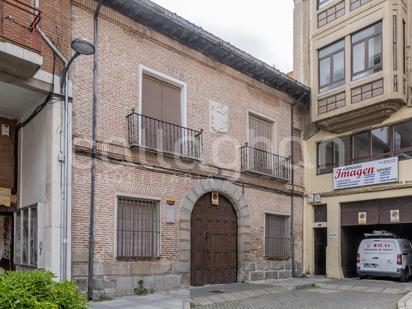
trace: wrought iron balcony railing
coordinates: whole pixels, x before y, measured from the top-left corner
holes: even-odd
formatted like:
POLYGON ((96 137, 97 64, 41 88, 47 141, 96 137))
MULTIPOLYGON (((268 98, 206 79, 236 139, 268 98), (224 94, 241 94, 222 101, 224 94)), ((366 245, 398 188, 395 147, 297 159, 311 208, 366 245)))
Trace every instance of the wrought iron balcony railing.
POLYGON ((133 112, 127 116, 128 126, 128 138, 130 147, 136 147, 172 155, 191 159, 200 160, 202 152, 202 130, 195 130, 191 129, 147 116, 133 112))
POLYGON ((41 38, 36 30, 35 31, 36 26, 40 21, 41 12, 36 8, 28 4, 29 1, 16 0, 0 0, 0 37, 5 40, 11 42, 39 53, 41 50, 41 38))
POLYGON ((245 146, 241 147, 241 171, 245 173, 250 173, 257 174, 286 181, 290 181, 291 169, 290 159, 285 157, 270 153, 266 151, 251 147, 246 144, 245 146))

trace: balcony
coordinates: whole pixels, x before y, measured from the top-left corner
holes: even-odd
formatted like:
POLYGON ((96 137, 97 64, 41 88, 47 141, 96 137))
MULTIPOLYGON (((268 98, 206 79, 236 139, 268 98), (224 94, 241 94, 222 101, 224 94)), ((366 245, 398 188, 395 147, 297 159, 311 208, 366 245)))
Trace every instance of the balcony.
POLYGON ((259 175, 284 181, 290 181, 291 169, 290 159, 255 148, 247 145, 241 147, 241 172, 259 175))
POLYGON ((202 153, 202 130, 195 130, 139 114, 133 111, 132 113, 127 116, 128 126, 128 136, 129 146, 132 148, 138 148, 159 153, 163 153, 167 155, 194 160, 200 160, 202 153))
POLYGON ((4 71, 10 74, 24 78, 31 78, 43 64, 43 59, 40 54, 41 50, 41 38, 35 29, 40 20, 40 11, 22 1, 16 0, 0 0, 0 70, 4 71))

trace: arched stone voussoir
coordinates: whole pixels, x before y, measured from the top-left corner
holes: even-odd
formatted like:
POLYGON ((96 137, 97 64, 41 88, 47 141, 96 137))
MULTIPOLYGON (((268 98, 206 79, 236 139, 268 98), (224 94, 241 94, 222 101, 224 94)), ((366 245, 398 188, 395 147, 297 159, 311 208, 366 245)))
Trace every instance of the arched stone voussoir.
MULTIPOLYGON (((180 259, 185 261, 190 260, 190 250, 191 246, 190 241, 190 230, 188 234, 187 228, 188 220, 190 223, 191 214, 198 199, 207 193, 215 191, 220 193, 230 200, 237 213, 238 221, 238 263, 245 263, 249 261, 249 253, 251 246, 250 240, 251 238, 251 223, 249 207, 247 201, 243 195, 242 187, 236 185, 229 181, 218 179, 204 179, 201 180, 189 190, 182 200, 180 210, 180 220, 179 224, 180 236, 180 259)), ((241 273, 243 270, 239 268, 238 271, 238 280, 242 278, 241 273)))

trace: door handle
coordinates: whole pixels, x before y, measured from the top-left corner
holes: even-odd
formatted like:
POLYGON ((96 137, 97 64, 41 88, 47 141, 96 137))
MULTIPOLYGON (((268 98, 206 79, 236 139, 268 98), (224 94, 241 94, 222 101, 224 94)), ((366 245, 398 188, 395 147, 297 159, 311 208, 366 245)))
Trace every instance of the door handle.
POLYGON ((206 231, 205 233, 204 231, 204 237, 206 241, 208 238, 209 233, 206 231))

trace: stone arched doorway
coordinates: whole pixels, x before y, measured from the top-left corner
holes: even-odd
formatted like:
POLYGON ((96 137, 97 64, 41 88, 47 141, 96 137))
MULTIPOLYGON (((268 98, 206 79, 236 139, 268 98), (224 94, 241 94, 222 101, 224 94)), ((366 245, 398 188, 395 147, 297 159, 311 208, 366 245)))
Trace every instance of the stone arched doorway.
POLYGON ((196 203, 201 197, 210 192, 218 192, 228 199, 235 210, 237 218, 237 282, 250 280, 250 273, 253 269, 251 261, 251 247, 250 236, 251 238, 250 213, 249 208, 245 198, 243 196, 243 188, 228 181, 213 179, 203 179, 198 182, 186 195, 182 200, 180 210, 179 226, 180 242, 180 253, 179 264, 183 267, 182 271, 184 280, 183 284, 187 286, 190 285, 191 253, 191 217, 193 209, 196 203))
POLYGON ((212 204, 212 193, 207 193, 201 197, 196 203, 192 211, 191 218, 191 285, 197 286, 206 284, 229 283, 237 282, 237 214, 231 202, 223 194, 213 193, 217 202, 212 204))

